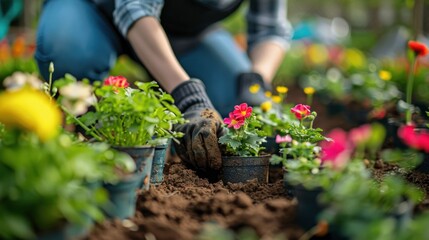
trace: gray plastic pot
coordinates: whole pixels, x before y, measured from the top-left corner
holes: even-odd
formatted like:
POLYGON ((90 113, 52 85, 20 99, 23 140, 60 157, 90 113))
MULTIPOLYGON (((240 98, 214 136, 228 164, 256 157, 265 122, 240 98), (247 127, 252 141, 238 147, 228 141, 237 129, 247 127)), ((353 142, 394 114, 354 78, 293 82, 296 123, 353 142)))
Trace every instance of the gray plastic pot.
POLYGON ((259 182, 264 183, 268 183, 269 163, 270 155, 262 155, 264 156, 251 157, 229 156, 222 156, 222 180, 225 184, 226 182, 236 183, 245 182, 256 178, 259 182))
POLYGON ((128 154, 132 157, 135 162, 137 171, 140 175, 141 179, 139 186, 142 190, 149 190, 153 158, 154 158, 155 148, 151 146, 143 146, 139 147, 113 147, 117 150, 128 154))

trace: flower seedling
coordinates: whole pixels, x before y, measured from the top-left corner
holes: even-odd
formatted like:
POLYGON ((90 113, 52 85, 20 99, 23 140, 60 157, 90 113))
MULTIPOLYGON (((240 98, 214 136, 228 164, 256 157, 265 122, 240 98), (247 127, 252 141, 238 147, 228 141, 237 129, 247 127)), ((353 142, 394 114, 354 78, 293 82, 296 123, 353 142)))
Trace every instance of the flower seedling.
POLYGON ((265 137, 262 137, 261 131, 257 129, 261 126, 261 124, 253 113, 253 109, 245 103, 235 106, 233 111, 229 113, 229 117, 224 119, 224 128, 226 132, 223 136, 219 138, 219 143, 226 147, 226 154, 237 156, 258 156, 260 152, 263 148, 261 145, 265 141, 265 137))

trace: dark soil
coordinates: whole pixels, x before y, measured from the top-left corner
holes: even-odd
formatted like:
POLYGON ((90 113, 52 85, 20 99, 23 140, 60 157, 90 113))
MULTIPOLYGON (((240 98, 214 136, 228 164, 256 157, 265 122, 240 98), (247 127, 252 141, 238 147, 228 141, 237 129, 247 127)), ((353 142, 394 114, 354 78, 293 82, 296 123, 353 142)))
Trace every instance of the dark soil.
POLYGON ((169 166, 164 182, 158 187, 152 186, 150 190, 139 195, 136 215, 129 221, 107 221, 96 226, 87 239, 197 239, 203 228, 209 223, 213 223, 236 232, 249 228, 253 229, 260 238, 268 238, 279 235, 292 239, 297 239, 304 233, 295 223, 296 200, 288 199, 285 194, 282 181, 278 179, 275 183, 263 184, 253 181, 242 184, 225 184, 221 182, 211 183, 206 179, 198 177, 195 172, 184 167, 181 163, 176 161, 169 166))

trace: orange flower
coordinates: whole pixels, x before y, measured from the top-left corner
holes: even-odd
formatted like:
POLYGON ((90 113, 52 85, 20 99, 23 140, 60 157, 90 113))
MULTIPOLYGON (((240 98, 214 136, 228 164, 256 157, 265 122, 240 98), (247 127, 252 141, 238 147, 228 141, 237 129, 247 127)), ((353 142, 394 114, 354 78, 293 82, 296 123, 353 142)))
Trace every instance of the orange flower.
POLYGON ((429 51, 428 47, 424 44, 420 42, 416 41, 409 41, 408 44, 409 48, 414 52, 416 56, 424 56, 428 54, 429 52, 429 51))
POLYGON ((13 57, 21 57, 25 54, 26 48, 26 42, 24 37, 18 37, 14 42, 12 46, 12 53, 13 57))
POLYGON ((9 44, 5 41, 1 41, 0 44, 0 62, 2 62, 7 61, 10 57, 10 53, 9 44))

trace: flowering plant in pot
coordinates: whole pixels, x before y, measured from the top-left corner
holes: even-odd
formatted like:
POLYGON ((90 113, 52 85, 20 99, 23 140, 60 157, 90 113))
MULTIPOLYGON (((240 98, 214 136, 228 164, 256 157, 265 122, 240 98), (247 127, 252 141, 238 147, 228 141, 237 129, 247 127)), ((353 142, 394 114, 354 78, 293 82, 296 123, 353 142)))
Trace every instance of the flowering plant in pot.
POLYGON ((229 117, 224 119, 224 124, 225 134, 218 139, 223 148, 222 167, 222 178, 224 182, 244 182, 251 179, 256 178, 261 182, 267 182, 268 178, 268 173, 269 155, 260 155, 262 148, 261 144, 266 141, 259 128, 261 124, 253 113, 253 109, 245 103, 243 103, 235 106, 233 111, 229 113, 229 117))
MULTIPOLYGON (((277 86, 275 95, 270 91, 265 92, 265 96, 267 97, 267 101, 263 102, 260 106, 255 106, 253 110, 257 118, 261 122, 261 126, 260 128, 266 138, 266 142, 262 143, 265 148, 264 151, 271 154, 278 153, 279 147, 275 140, 277 134, 284 135, 283 130, 289 127, 294 120, 293 115, 288 111, 290 104, 286 103, 285 100, 288 92, 288 88, 284 86, 277 86)), ((248 90, 252 93, 255 93, 254 86, 253 86, 248 90)))
MULTIPOLYGON (((321 201, 328 206, 320 215, 318 219, 322 219, 328 223, 330 227, 330 231, 333 238, 358 239, 397 239, 397 235, 409 231, 409 227, 412 222, 412 216, 414 207, 423 197, 423 193, 416 187, 408 183, 403 179, 397 176, 387 176, 382 179, 375 180, 367 173, 365 174, 344 174, 328 189, 324 193, 321 197, 321 201)), ((366 171, 366 169, 362 169, 362 173, 366 171)))
POLYGON ((0 207, 1 217, 0 237, 5 238, 32 238, 57 232, 56 238, 65 237, 71 238, 77 226, 86 227, 90 218, 100 220, 104 217, 100 208, 106 201, 106 192, 98 185, 90 187, 89 182, 100 180, 109 169, 102 167, 98 161, 90 161, 93 157, 98 155, 92 148, 86 145, 75 145, 68 135, 60 134, 61 114, 57 106, 42 92, 28 88, 0 93, 0 121, 6 127, 0 139, 0 170, 1 186, 0 199, 2 203, 0 207))
POLYGON ((158 145, 162 140, 183 136, 183 134, 172 130, 173 124, 185 122, 180 112, 173 104, 172 96, 158 90, 158 85, 154 82, 141 83, 136 81, 137 89, 130 88, 127 80, 123 77, 109 77, 102 82, 95 82, 91 84, 84 80, 79 82, 68 74, 64 79, 56 81, 55 86, 60 90, 58 100, 67 114, 69 122, 75 123, 84 129, 85 133, 96 141, 106 142, 115 148, 128 153, 136 161, 137 169, 142 175, 143 188, 148 190, 154 154, 154 145, 158 145), (88 106, 93 106, 93 111, 78 111, 77 105, 83 109, 88 106))
POLYGON ((399 115, 388 119, 389 132, 393 140, 394 146, 402 148, 406 147, 398 136, 398 129, 403 125, 412 125, 417 128, 421 129, 427 128, 427 121, 421 114, 420 109, 413 104, 413 92, 414 84, 419 64, 418 65, 418 60, 429 53, 429 48, 424 44, 420 42, 416 41, 409 41, 408 43, 410 62, 409 67, 408 76, 406 84, 406 90, 405 101, 399 100, 397 104, 397 108, 399 115))

